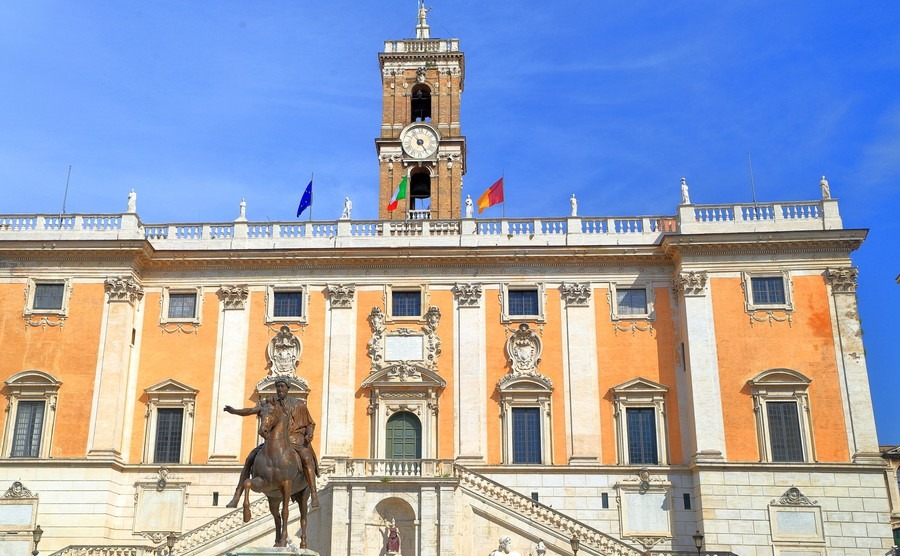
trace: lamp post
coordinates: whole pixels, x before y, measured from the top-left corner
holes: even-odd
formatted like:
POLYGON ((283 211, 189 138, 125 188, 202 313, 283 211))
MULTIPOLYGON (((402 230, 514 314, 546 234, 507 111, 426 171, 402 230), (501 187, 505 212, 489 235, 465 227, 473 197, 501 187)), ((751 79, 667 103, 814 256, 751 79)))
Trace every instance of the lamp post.
POLYGON ((577 556, 578 551, 580 547, 580 541, 577 536, 572 536, 570 540, 570 544, 573 551, 573 555, 577 556))
POLYGON ((697 530, 695 534, 692 536, 698 555, 700 554, 703 546, 704 535, 697 530))
POLYGON ((43 534, 43 530, 41 529, 40 525, 36 525, 36 526, 32 533, 33 537, 34 549, 31 556, 38 556, 39 551, 38 550, 38 546, 43 534))
POLYGON ((166 539, 166 544, 168 551, 169 556, 173 555, 172 554, 173 550, 177 537, 174 532, 170 532, 166 539))

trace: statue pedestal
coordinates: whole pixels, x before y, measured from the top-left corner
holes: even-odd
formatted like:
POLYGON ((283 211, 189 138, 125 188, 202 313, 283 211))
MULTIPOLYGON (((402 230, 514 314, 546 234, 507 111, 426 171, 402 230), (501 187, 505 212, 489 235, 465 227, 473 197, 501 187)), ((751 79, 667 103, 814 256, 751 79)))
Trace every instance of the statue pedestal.
POLYGON ((225 556, 321 556, 318 552, 308 549, 299 548, 292 546, 286 547, 253 547, 241 548, 234 552, 228 552, 225 556))

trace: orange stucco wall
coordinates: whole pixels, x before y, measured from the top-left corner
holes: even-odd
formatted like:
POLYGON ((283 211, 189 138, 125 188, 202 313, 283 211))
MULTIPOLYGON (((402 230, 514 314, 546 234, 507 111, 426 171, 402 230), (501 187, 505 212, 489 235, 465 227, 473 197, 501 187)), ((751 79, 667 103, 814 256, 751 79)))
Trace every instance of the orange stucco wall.
MULTIPOLYGON (((759 456, 752 400, 747 381, 763 371, 774 368, 788 368, 799 372, 812 380, 809 387, 810 407, 817 460, 824 462, 849 461, 849 454, 833 340, 827 291, 822 276, 793 276, 793 309, 792 322, 755 322, 751 325, 749 317, 744 310, 744 295, 740 278, 723 278, 710 280, 718 352, 718 360, 728 459, 732 461, 759 461, 759 456)), ((785 313, 775 312, 776 316, 783 317, 785 313)))
POLYGON ((633 323, 643 328, 652 325, 652 330, 621 331, 615 328, 610 316, 611 312, 607 289, 599 289, 594 292, 597 328, 597 346, 598 354, 602 457, 602 464, 617 464, 617 455, 613 397, 610 389, 639 376, 669 387, 666 398, 666 421, 668 430, 669 460, 672 464, 682 464, 680 424, 675 371, 675 340, 671 301, 668 288, 656 288, 655 293, 655 320, 619 321, 621 328, 629 327, 633 323))
MULTIPOLYGON (((50 450, 51 458, 73 458, 84 457, 86 453, 95 375, 99 346, 99 334, 104 306, 104 287, 102 283, 90 284, 73 283, 68 315, 62 326, 26 326, 23 314, 26 287, 24 283, 0 285, 0 343, 4 348, 0 353, 0 380, 6 380, 13 375, 26 370, 39 370, 47 373, 64 383, 59 391, 55 428, 50 450)), ((4 411, 0 416, 0 421, 12 417, 4 411)), ((50 316, 50 322, 58 322, 57 318, 50 316)))

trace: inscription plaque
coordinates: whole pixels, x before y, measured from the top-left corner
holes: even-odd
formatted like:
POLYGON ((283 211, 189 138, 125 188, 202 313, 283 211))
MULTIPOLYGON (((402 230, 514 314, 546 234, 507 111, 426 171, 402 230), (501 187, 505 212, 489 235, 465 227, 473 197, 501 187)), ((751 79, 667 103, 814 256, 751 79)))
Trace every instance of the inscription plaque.
POLYGON ((385 337, 385 359, 389 361, 420 361, 424 359, 424 335, 390 335, 385 337))

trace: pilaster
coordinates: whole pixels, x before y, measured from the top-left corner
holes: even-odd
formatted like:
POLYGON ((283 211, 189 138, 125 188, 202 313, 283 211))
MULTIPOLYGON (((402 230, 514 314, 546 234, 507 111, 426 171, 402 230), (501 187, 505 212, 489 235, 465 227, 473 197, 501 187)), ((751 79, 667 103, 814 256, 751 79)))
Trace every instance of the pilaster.
POLYGON ((592 289, 590 283, 561 284, 560 291, 564 307, 563 338, 563 363, 566 375, 567 405, 566 417, 569 441, 569 464, 596 464, 600 458, 601 435, 600 423, 597 348, 595 331, 596 326, 592 301, 592 289))
POLYGON ((353 444, 354 398, 356 387, 354 381, 357 307, 354 302, 355 285, 328 285, 325 290, 328 301, 328 308, 326 316, 326 354, 322 389, 323 405, 320 429, 320 441, 323 448, 323 458, 351 457, 353 444))
POLYGON ((686 362, 685 360, 689 401, 693 408, 694 461, 720 461, 726 458, 726 451, 717 350, 716 332, 713 317, 712 302, 709 292, 708 274, 704 271, 680 272, 675 279, 675 287, 680 303, 686 362))
POLYGON ((857 287, 858 269, 854 267, 840 267, 825 270, 825 279, 830 290, 833 328, 835 340, 838 370, 842 375, 841 392, 846 401, 844 408, 848 413, 851 457, 855 461, 862 459, 881 462, 869 385, 865 352, 862 340, 862 334, 858 311, 856 291, 857 287))
POLYGON ((456 317, 454 321, 455 355, 454 368, 456 391, 455 407, 457 424, 455 428, 455 450, 460 460, 468 462, 484 462, 487 454, 486 406, 487 402, 485 340, 486 330, 482 286, 478 284, 456 284, 453 289, 454 296, 456 300, 456 317))
POLYGON ((130 391, 131 378, 132 336, 135 325, 136 307, 143 297, 143 289, 133 277, 108 277, 105 282, 106 300, 100 342, 87 454, 87 458, 108 459, 122 459, 123 453, 124 426, 126 422, 127 397, 125 393, 130 391))
POLYGON ((249 327, 249 312, 247 308, 249 287, 245 285, 223 286, 217 292, 220 299, 220 309, 215 367, 213 382, 209 455, 209 462, 236 462, 240 456, 242 420, 226 414, 221 409, 225 404, 234 405, 241 404, 246 396, 245 388, 249 327))
MULTIPOLYGON (((349 540, 352 538, 350 533, 351 517, 351 487, 342 485, 340 486, 335 485, 332 491, 332 501, 331 524, 327 529, 331 531, 331 556, 351 556, 349 540)), ((362 506, 362 501, 357 501, 357 505, 362 506)), ((355 537, 358 539, 363 537, 355 537)))

